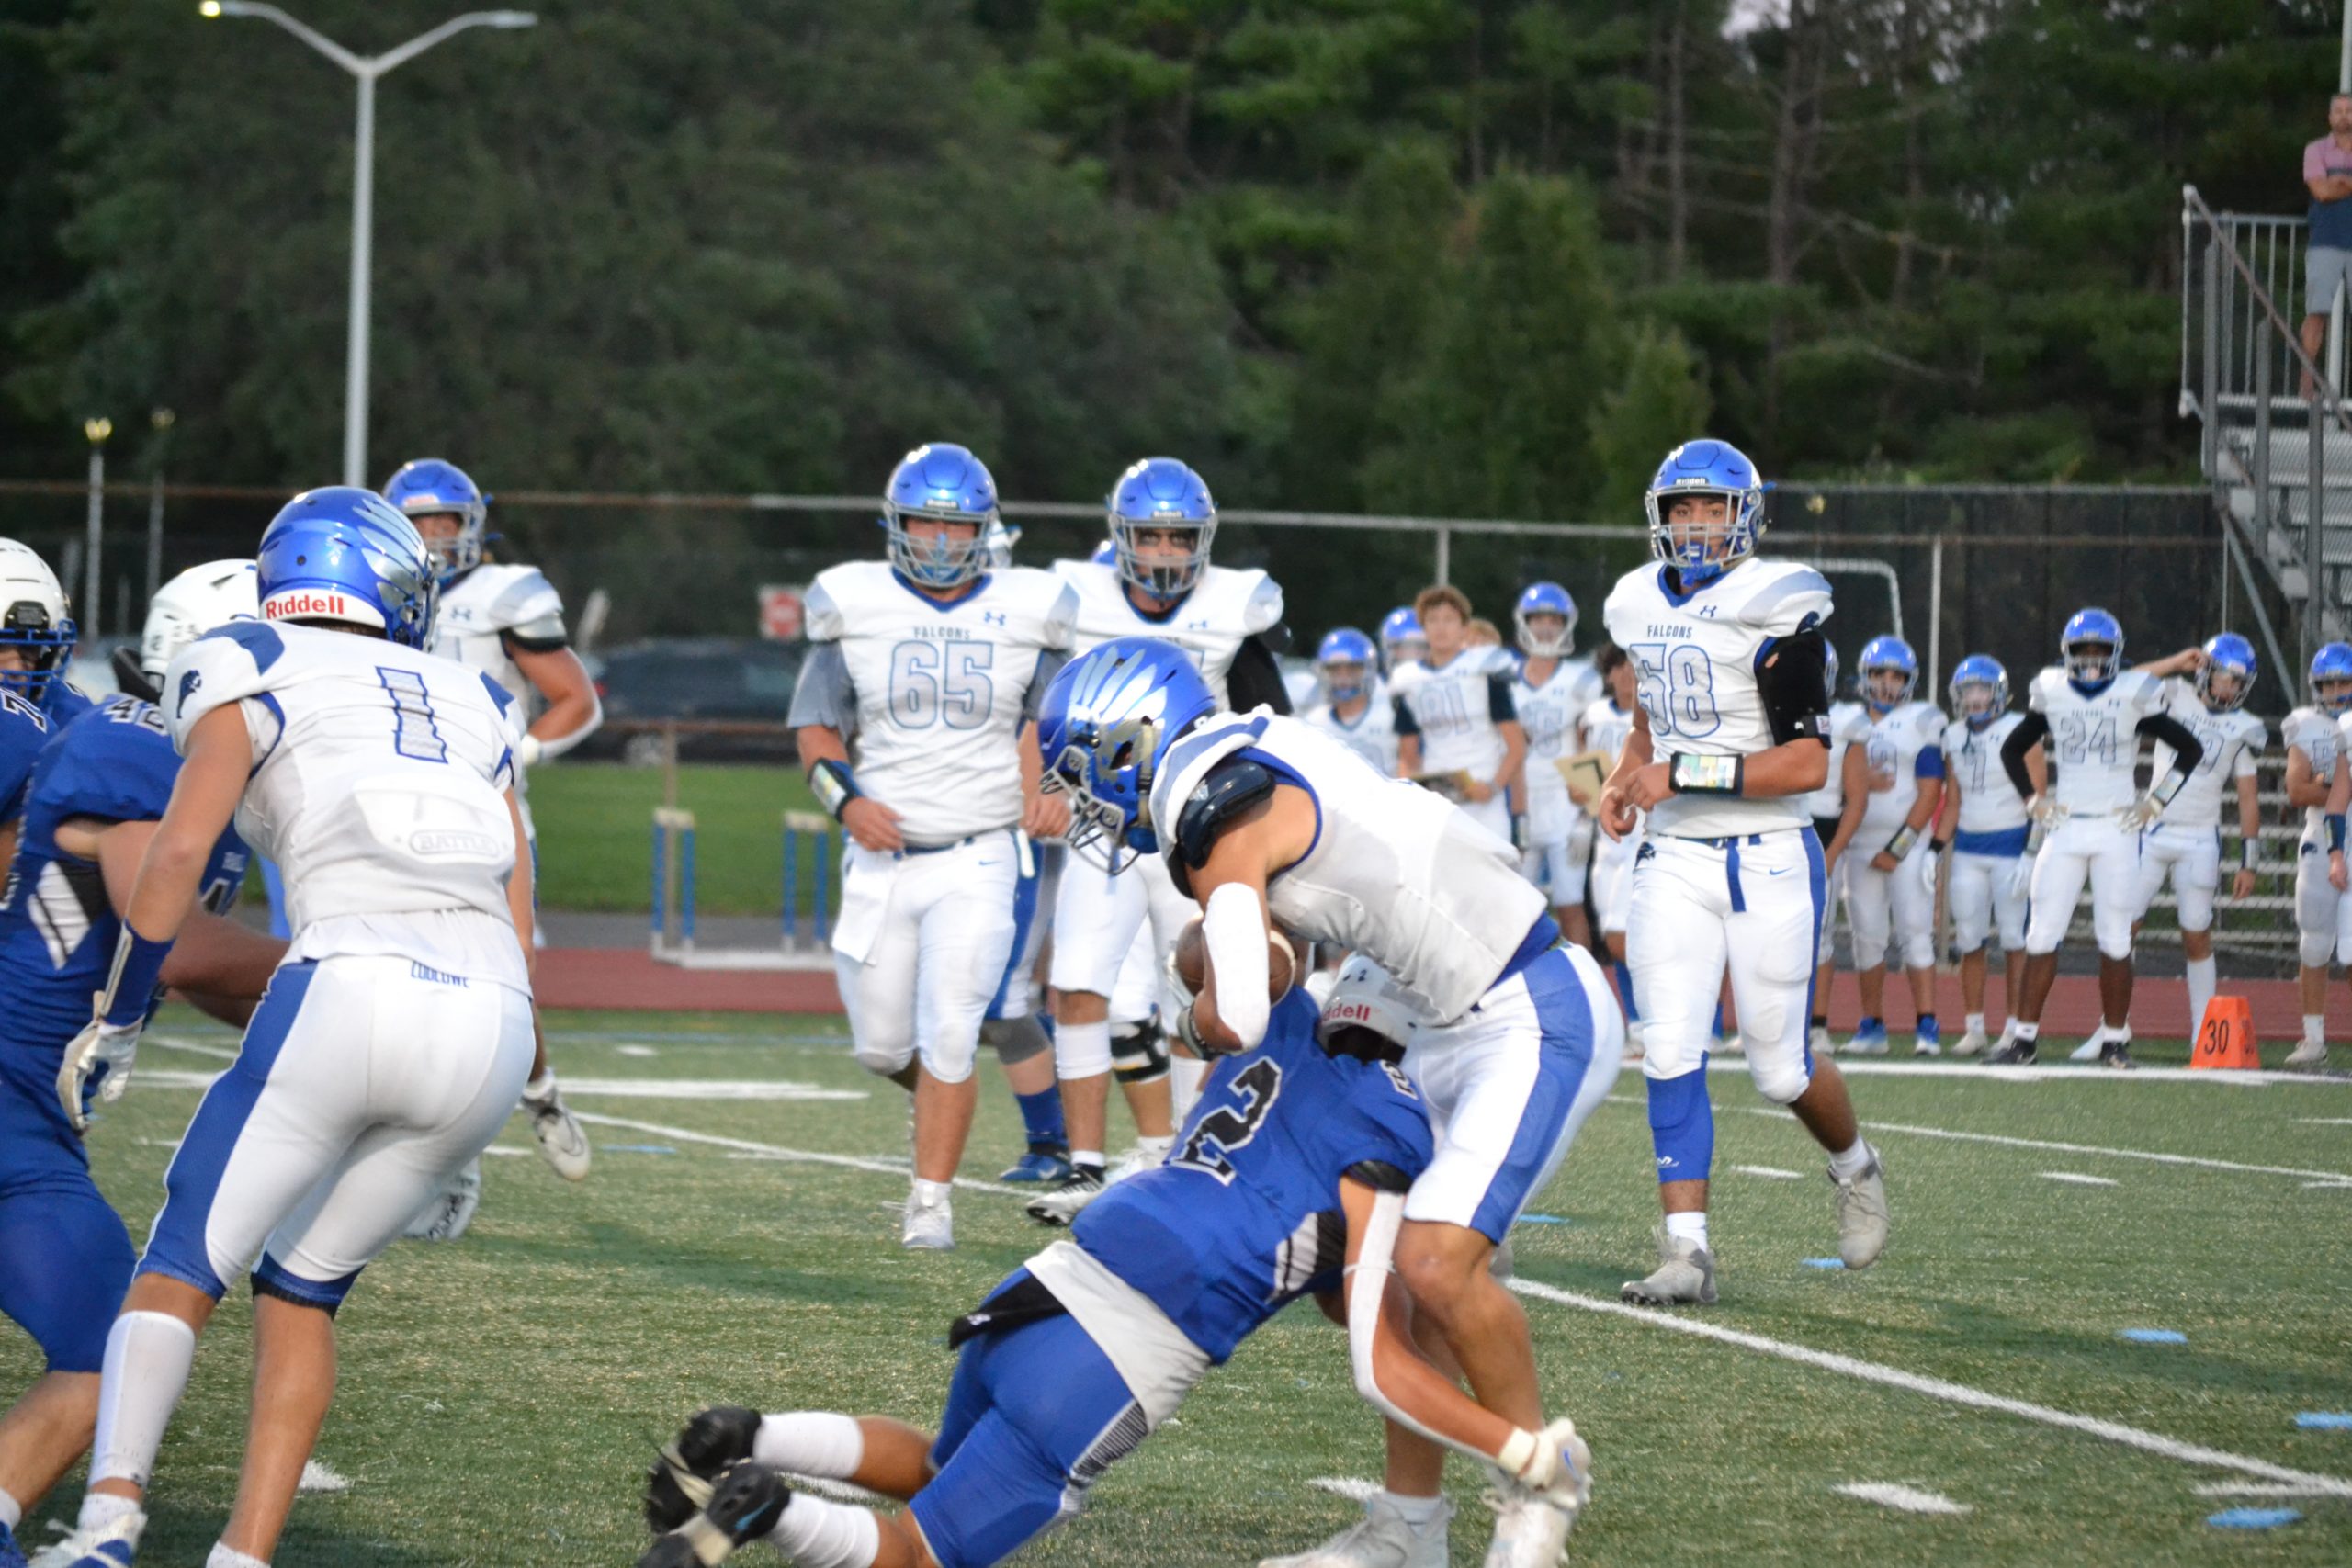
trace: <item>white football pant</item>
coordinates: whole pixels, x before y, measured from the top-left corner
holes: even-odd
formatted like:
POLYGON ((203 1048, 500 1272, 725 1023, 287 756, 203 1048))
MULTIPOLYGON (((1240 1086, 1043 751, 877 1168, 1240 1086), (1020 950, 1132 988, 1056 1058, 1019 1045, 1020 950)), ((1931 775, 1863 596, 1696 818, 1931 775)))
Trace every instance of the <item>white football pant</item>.
POLYGON ((2138 906, 2142 918, 2169 878, 2175 894, 2179 930, 2200 932, 2211 929, 2219 881, 2221 838, 2218 827, 2198 827, 2160 821, 2142 834, 2138 906))
POLYGON ((2132 927, 2140 912, 2138 834, 2122 827, 2111 815, 2071 817, 2048 834, 2034 863, 2030 886, 2030 914, 2026 945, 2030 955, 2054 953, 2063 943, 2086 880, 2090 886, 2096 944, 2104 958, 2127 961, 2132 956, 2132 927))
POLYGON ((837 975, 859 1064, 887 1077, 920 1058, 923 1069, 942 1083, 962 1083, 972 1073, 979 1028, 1005 975, 1014 939, 1013 898, 1018 876, 1018 849, 1012 829, 995 829, 939 851, 894 854, 849 843, 844 854, 842 908, 832 940, 837 975))
POLYGON ((1969 953, 1984 948, 1990 937, 1996 935, 2003 952, 2015 952, 2025 945, 2029 901, 2028 891, 2015 875, 2018 857, 1996 856, 1956 851, 1951 863, 1949 901, 1956 944, 1961 953, 1969 953))
POLYGON ((1870 855, 1851 850, 1840 861, 1853 939, 1853 962, 1857 971, 1884 964, 1889 955, 1890 935, 1898 948, 1901 966, 1911 971, 1934 965, 1933 903, 1920 879, 1922 862, 1931 854, 1930 842, 1923 836, 1893 872, 1879 872, 1871 863, 1870 855))

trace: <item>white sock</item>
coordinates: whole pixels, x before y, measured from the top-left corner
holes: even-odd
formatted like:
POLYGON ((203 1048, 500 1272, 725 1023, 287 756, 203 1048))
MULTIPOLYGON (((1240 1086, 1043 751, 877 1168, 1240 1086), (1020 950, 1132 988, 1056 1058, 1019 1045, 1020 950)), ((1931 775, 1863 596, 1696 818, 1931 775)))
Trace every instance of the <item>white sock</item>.
POLYGON ((82 1532, 95 1532, 106 1530, 119 1520, 128 1517, 135 1521, 129 1532, 133 1543, 143 1526, 143 1511, 141 1504, 134 1500, 107 1494, 85 1493, 76 1522, 76 1530, 82 1532))
POLYGON ((1185 1122, 1199 1097, 1201 1087, 1209 1070, 1209 1063, 1187 1055, 1171 1054, 1170 1074, 1175 1122, 1180 1127, 1185 1122))
POLYGON ((2313 1045, 2324 1044, 2324 1015, 2302 1015, 2304 1043, 2313 1045))
POLYGON ((224 1542, 216 1542, 206 1560, 205 1568, 268 1568, 268 1564, 262 1560, 228 1547, 224 1542))
POLYGON ((2038 1021, 2017 1020, 2011 1021, 2015 1039, 2021 1041, 2033 1041, 2038 1039, 2039 1026, 2038 1021))
POLYGON ((916 1178, 913 1182, 913 1195, 918 1207, 933 1207, 948 1201, 952 1190, 952 1182, 935 1181, 916 1178))
POLYGON ((871 1568, 878 1555, 878 1521, 870 1510, 796 1491, 767 1538, 798 1568, 871 1568))
POLYGON ((543 1103, 554 1096, 557 1087, 556 1077, 550 1066, 537 1077, 526 1082, 524 1088, 522 1096, 524 1100, 543 1103))
POLYGON ((1871 1157, 1870 1149, 1860 1136, 1849 1149, 1831 1154, 1830 1164, 1831 1171, 1841 1179, 1849 1179, 1860 1174, 1868 1166, 1871 1157))
POLYGON ((1965 1019, 1965 1028, 1968 1032, 1980 1033, 1984 1032, 1985 1015, 1981 1012, 1967 1013, 1965 1019))
MULTIPOLYGON (((194 1331, 179 1319, 161 1313, 132 1311, 119 1314, 111 1327, 105 1350, 101 1391, 89 1472, 90 1481, 122 1480, 144 1488, 149 1484, 161 1439, 187 1384, 197 1344, 194 1331)), ((84 1503, 85 1515, 96 1495, 84 1503)))
POLYGON ((1085 1149, 1072 1148, 1069 1157, 1074 1167, 1090 1168, 1098 1178, 1102 1175, 1106 1162, 1102 1152, 1099 1149, 1085 1149))
POLYGON ((1401 1495, 1384 1489, 1379 1495, 1409 1526, 1423 1529, 1443 1518, 1446 1504, 1442 1496, 1421 1497, 1401 1495))
POLYGON ((21 1521, 22 1514, 22 1504, 12 1495, 0 1489, 0 1526, 13 1532, 21 1521))
POLYGON ((1136 1147, 1156 1161, 1165 1156, 1172 1146, 1173 1136, 1146 1136, 1138 1134, 1136 1147))
POLYGON ((1702 1249, 1708 1245, 1708 1216, 1704 1211, 1667 1213, 1665 1223, 1668 1235, 1671 1237, 1690 1240, 1702 1249))
POLYGON ((763 1416, 753 1443, 752 1457, 760 1462, 804 1475, 836 1480, 851 1479, 864 1460, 864 1438, 855 1417, 825 1412, 794 1412, 763 1416))
POLYGON ((2210 955, 2204 958, 2188 960, 2185 967, 2190 1003, 2189 1013, 2192 1033, 2199 1030, 2217 989, 2217 961, 2210 955))

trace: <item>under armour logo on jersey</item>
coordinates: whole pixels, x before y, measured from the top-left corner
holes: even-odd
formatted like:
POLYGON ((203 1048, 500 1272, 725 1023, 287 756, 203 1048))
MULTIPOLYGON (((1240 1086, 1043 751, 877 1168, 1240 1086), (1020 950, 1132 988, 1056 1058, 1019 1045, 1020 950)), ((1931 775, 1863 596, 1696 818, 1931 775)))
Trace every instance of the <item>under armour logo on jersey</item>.
POLYGON ((184 714, 186 703, 201 683, 201 672, 193 669, 184 672, 179 683, 175 714, 184 714))
POLYGON ((1004 626, 1008 622, 1008 613, 1001 611, 983 611, 980 615, 984 624, 1004 626))
POLYGON ((1696 614, 1702 618, 1714 618, 1717 613, 1718 605, 1709 604, 1698 608, 1696 614))

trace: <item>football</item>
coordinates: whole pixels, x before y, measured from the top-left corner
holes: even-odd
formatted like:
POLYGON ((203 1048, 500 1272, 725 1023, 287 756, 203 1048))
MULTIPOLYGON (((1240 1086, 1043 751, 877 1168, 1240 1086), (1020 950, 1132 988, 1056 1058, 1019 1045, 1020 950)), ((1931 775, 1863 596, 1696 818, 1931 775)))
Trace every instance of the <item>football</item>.
MULTIPOLYGON (((1196 918, 1184 928, 1174 948, 1174 964, 1179 978, 1195 995, 1201 994, 1210 984, 1211 970, 1201 920, 1196 918)), ((1299 979, 1297 954, 1290 940, 1279 930, 1270 931, 1268 945, 1269 1000, 1280 1000, 1299 979)))

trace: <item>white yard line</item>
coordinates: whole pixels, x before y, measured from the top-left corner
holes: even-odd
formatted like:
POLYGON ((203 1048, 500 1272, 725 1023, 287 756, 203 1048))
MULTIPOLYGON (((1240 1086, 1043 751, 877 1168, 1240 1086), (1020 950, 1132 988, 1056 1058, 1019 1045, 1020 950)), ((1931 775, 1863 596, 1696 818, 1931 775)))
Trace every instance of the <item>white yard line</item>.
MULTIPOLYGON (((710 1134, 678 1127, 583 1111, 574 1112, 582 1122, 637 1131, 787 1162, 819 1164, 906 1178, 908 1166, 875 1159, 795 1149, 752 1141, 710 1134)), ((1023 1190, 1010 1185, 957 1177, 954 1185, 966 1190, 1023 1196, 1023 1190)))
POLYGON ((1311 1480, 1308 1483, 1311 1487, 1324 1491, 1347 1500, 1360 1503, 1380 1493, 1383 1487, 1380 1483, 1358 1478, 1338 1477, 1322 1477, 1311 1480))
POLYGON ((1770 1179, 1804 1179, 1802 1173, 1777 1168, 1751 1165, 1736 1165, 1730 1168, 1734 1172, 1770 1179))
MULTIPOLYGON (((2187 1083, 2241 1088, 2283 1085, 2352 1085, 2352 1075, 2335 1076, 2278 1070, 2215 1070, 2145 1066, 2125 1072, 2092 1066, 2074 1066, 2046 1064, 2030 1066, 1989 1066, 1968 1061, 1893 1061, 1838 1055, 1833 1058, 1842 1075, 1869 1077, 1965 1078, 1986 1083, 2045 1085, 2187 1083)), ((1709 1071, 1746 1075, 1748 1070, 1744 1057, 1710 1060, 1709 1071)))
POLYGON ((2067 1184, 2098 1187, 2114 1187, 2120 1184, 2115 1179, 2081 1173, 2064 1171, 2048 1170, 2038 1173, 2042 1179, 2067 1184))
POLYGON ((1928 1515, 1959 1515, 1972 1512, 1971 1506, 1960 1503, 1939 1494, 1893 1483, 1849 1482, 1833 1486, 1834 1491, 1864 1501, 1904 1512, 1928 1515))
POLYGON ((828 1089, 807 1083, 786 1080, 752 1080, 560 1077, 560 1088, 568 1098, 604 1096, 638 1099, 752 1100, 863 1100, 871 1098, 867 1090, 828 1089))
POLYGON ((208 1044, 180 1036, 148 1033, 142 1036, 143 1043, 207 1056, 224 1061, 233 1061, 239 1053, 236 1048, 208 1044))
POLYGON ((1707 1339, 1963 1406, 2003 1414, 2092 1437, 2187 1464, 2231 1470, 2258 1479, 2309 1487, 2312 1495, 2352 1499, 2352 1480, 2298 1471, 2251 1457, 2186 1442, 2117 1422, 2083 1416, 1881 1364, 1723 1326, 1713 1323, 1568 1291, 1516 1277, 1510 1285, 1522 1295, 1597 1314, 1630 1319, 1656 1328, 1707 1339))
POLYGON ((2337 1495, 2300 1483, 2247 1482, 2222 1482, 2198 1485, 2193 1490, 2196 1495, 2210 1497, 2261 1497, 2267 1498, 2334 1496, 2337 1495))

